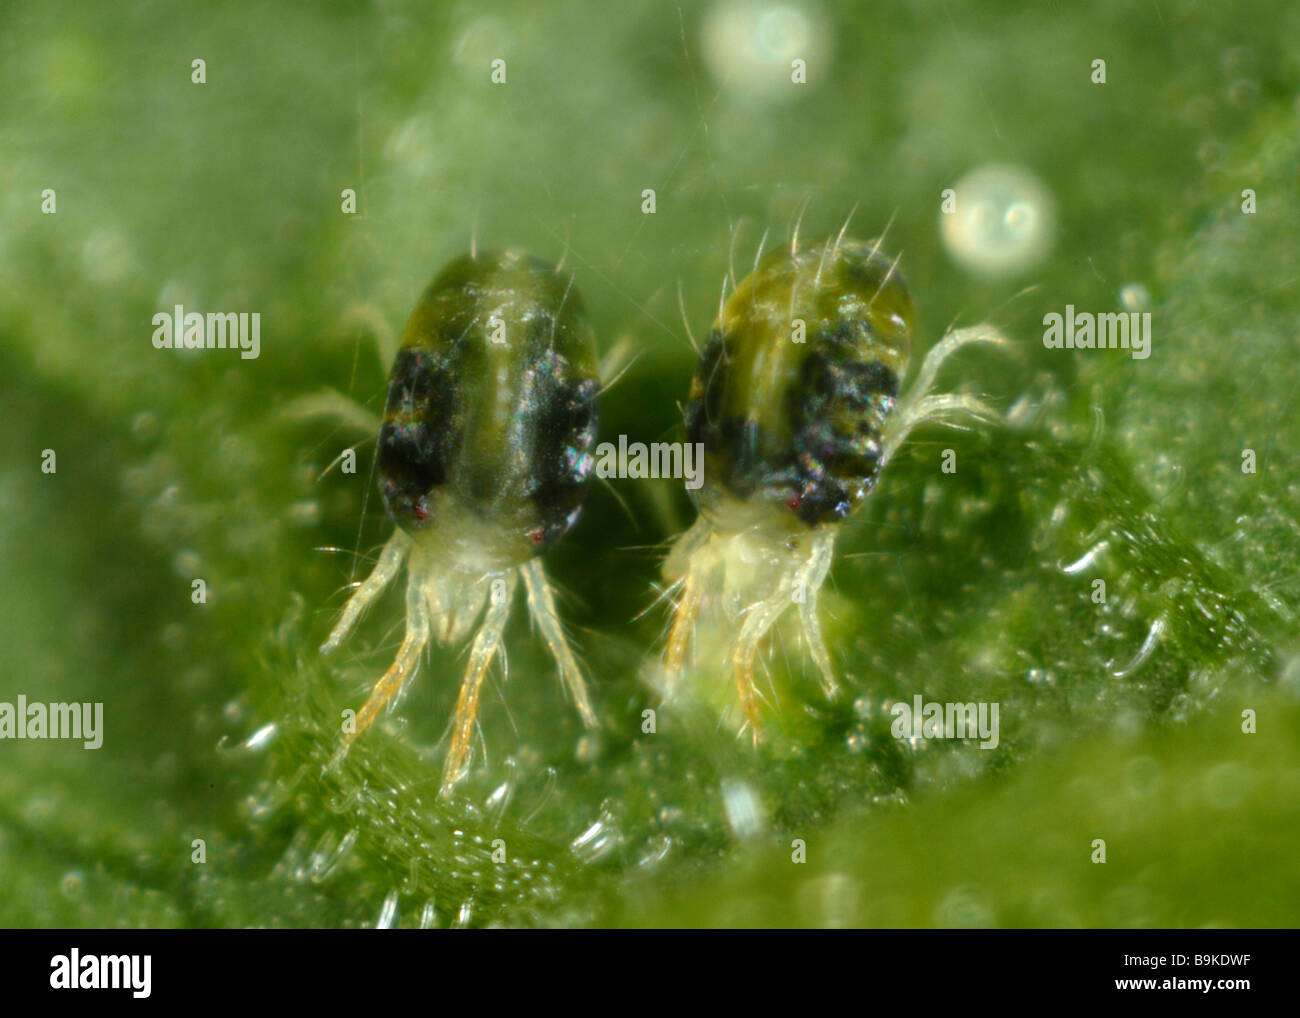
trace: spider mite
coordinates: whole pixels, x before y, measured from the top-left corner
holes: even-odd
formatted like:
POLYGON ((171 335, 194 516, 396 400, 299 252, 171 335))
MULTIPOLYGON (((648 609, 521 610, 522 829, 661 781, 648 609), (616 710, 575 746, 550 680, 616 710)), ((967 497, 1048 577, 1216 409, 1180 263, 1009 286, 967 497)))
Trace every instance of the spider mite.
POLYGON ((406 566, 406 631, 396 659, 372 689, 335 759, 339 759, 410 681, 431 638, 444 645, 462 642, 473 631, 442 779, 444 795, 467 773, 482 682, 497 651, 521 578, 532 620, 554 657, 561 678, 587 727, 598 724, 582 673, 565 636, 540 556, 574 525, 579 515, 592 462, 589 451, 596 433, 598 388, 594 337, 574 287, 547 264, 519 251, 465 256, 448 265, 423 294, 406 325, 392 369, 376 455, 378 485, 386 511, 398 528, 382 550, 375 569, 353 594, 321 650, 327 654, 340 646, 364 611, 406 566))
POLYGON ((681 672, 702 605, 719 602, 732 628, 725 665, 734 678, 745 720, 758 739, 761 722, 754 679, 755 660, 766 635, 788 608, 797 608, 803 635, 828 699, 839 691, 818 616, 818 595, 830 567, 838 529, 872 491, 887 463, 913 428, 928 421, 954 425, 973 420, 997 420, 997 413, 973 395, 931 394, 937 370, 952 353, 970 344, 1006 342, 988 326, 951 331, 930 351, 906 393, 899 392, 910 359, 914 314, 911 296, 894 260, 881 253, 880 245, 839 236, 801 246, 796 229, 794 240, 762 257, 723 304, 695 372, 684 416, 688 441, 704 445, 704 485, 691 494, 699 513, 695 523, 674 541, 663 568, 675 605, 663 661, 670 678, 681 672))

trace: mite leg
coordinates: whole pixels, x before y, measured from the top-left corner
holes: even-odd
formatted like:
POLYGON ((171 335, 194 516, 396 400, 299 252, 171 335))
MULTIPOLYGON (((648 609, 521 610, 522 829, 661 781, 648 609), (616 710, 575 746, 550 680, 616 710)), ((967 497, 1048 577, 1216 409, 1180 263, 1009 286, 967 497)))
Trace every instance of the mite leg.
POLYGON ((998 346, 1010 346, 1009 341, 996 329, 986 325, 950 331, 929 351, 922 364, 917 378, 910 388, 917 398, 928 394, 932 388, 938 372, 947 358, 960 349, 971 344, 982 343, 998 346))
POLYGON ((690 569, 682 581, 676 603, 664 656, 665 669, 674 676, 679 673, 683 665, 688 645, 697 619, 701 597, 696 570, 690 569))
POLYGON ((806 640, 821 676, 824 693, 828 699, 834 699, 840 694, 830 656, 823 637, 818 611, 818 594, 832 563, 835 539, 835 532, 828 527, 814 532, 812 554, 796 575, 796 582, 803 585, 804 599, 798 606, 806 640))
POLYGON ((501 644, 504 629, 517 585, 517 575, 513 571, 508 573, 506 595, 498 601, 491 600, 472 644, 468 663, 460 690, 453 727, 453 737, 444 768, 441 790, 442 796, 447 796, 468 771, 469 757, 482 683, 491 662, 501 644))
POLYGON ((589 728, 597 728, 597 717, 589 698, 582 673, 566 638, 555 606, 551 588, 540 559, 534 558, 521 567, 531 617, 539 629, 556 662, 563 682, 573 699, 585 725, 589 728))
POLYGON ((751 728, 755 742, 759 741, 761 725, 758 709, 758 697, 754 681, 754 663, 759 644, 780 616, 791 604, 791 576, 787 574, 769 597, 755 603, 748 608, 738 636, 733 647, 731 656, 736 684, 745 717, 751 728))
POLYGON ((934 422, 955 428, 968 421, 998 422, 1001 418, 997 411, 978 397, 966 394, 936 394, 908 401, 895 412, 886 425, 882 453, 882 463, 887 463, 912 430, 922 424, 934 422))
MULTIPOLYGON (((397 574, 409 550, 410 540, 404 532, 397 530, 384 547, 373 571, 353 594, 345 606, 342 614, 326 641, 320 648, 322 653, 328 654, 335 650, 354 628, 361 615, 388 586, 397 574)), ((425 619, 427 613, 421 604, 420 618, 425 619)), ((408 634, 410 614, 408 607, 408 634)), ((427 618, 425 628, 427 640, 427 618)))
POLYGON ((943 364, 953 353, 968 345, 982 343, 998 346, 1009 346, 1002 334, 990 326, 982 326, 950 331, 925 357, 918 375, 886 424, 883 446, 882 464, 889 460, 913 428, 923 423, 934 422, 956 427, 964 420, 983 420, 995 422, 1000 418, 996 411, 974 396, 950 394, 931 395, 937 374, 943 364))
POLYGON ((347 754, 353 742, 372 724, 376 717, 398 697, 415 673, 422 653, 429 640, 430 631, 427 605, 423 589, 419 584, 411 583, 407 591, 407 608, 406 631, 401 648, 390 667, 374 686, 356 718, 355 730, 346 734, 342 745, 331 762, 331 767, 336 766, 347 754))
POLYGON ((672 675, 679 673, 684 663, 689 643, 697 620, 702 598, 702 587, 705 574, 711 570, 715 562, 710 546, 714 536, 713 528, 704 517, 700 515, 686 533, 675 542, 663 566, 663 574, 679 588, 664 656, 665 670, 672 675))

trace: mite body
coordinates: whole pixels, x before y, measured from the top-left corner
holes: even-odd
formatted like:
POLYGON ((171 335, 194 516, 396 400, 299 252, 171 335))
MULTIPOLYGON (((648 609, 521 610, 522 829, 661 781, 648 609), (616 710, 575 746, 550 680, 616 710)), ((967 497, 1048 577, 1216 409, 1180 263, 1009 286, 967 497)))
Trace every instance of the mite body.
POLYGON ((757 738, 761 726, 753 667, 764 637, 788 608, 796 607, 806 643, 828 698, 837 695, 837 683, 818 617, 818 593, 831 565, 837 529, 869 495, 888 461, 911 429, 926 421, 955 424, 974 419, 996 420, 997 414, 974 396, 930 393, 937 369, 950 353, 971 342, 1003 343, 998 333, 984 326, 951 332, 930 352, 908 394, 899 393, 909 362, 914 317, 911 296, 895 261, 884 256, 878 247, 842 235, 803 247, 795 240, 763 257, 723 304, 693 379, 685 415, 687 441, 703 443, 705 461, 703 489, 692 494, 700 514, 693 526, 676 540, 663 568, 676 604, 664 658, 670 677, 682 669, 699 612, 706 602, 719 601, 733 631, 727 663, 733 673, 745 719, 757 738))
POLYGON ((482 681, 501 643, 513 596, 522 578, 532 619, 551 650, 564 683, 586 725, 597 725, 582 674, 564 635, 540 555, 577 521, 592 462, 590 451, 596 433, 598 389, 594 338, 573 287, 542 261, 518 252, 463 257, 447 267, 425 291, 406 325, 391 372, 376 456, 378 484, 387 512, 397 526, 374 571, 354 593, 321 651, 329 652, 340 646, 364 610, 407 565, 406 634, 395 661, 374 687, 345 739, 340 756, 409 682, 431 637, 445 645, 462 641, 477 624, 459 697, 441 788, 445 794, 466 774, 482 681))

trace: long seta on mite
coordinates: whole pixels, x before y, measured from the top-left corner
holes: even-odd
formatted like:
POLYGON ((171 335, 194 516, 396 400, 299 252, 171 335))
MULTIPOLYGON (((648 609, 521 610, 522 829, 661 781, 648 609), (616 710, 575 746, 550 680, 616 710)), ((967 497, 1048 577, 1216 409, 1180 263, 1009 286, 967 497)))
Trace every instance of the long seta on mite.
POLYGON ((549 648, 564 686, 586 727, 598 725, 581 667, 567 639, 540 556, 572 527, 579 516, 591 469, 599 390, 594 337, 572 280, 540 260, 515 250, 497 254, 474 251, 448 265, 424 291, 407 323, 392 365, 376 453, 376 476, 385 508, 396 527, 369 576, 356 588, 321 650, 327 654, 339 648, 364 613, 406 568, 405 634, 396 656, 346 730, 332 764, 342 762, 357 738, 396 702, 415 675, 429 643, 460 644, 472 634, 441 784, 445 795, 468 773, 482 686, 493 660, 501 653, 504 630, 521 581, 532 621, 549 648))
POLYGON ((698 361, 684 413, 687 439, 704 447, 704 485, 691 495, 699 512, 695 523, 673 542, 663 570, 673 608, 663 659, 665 693, 678 691, 702 613, 711 608, 722 612, 725 649, 723 666, 735 683, 744 722, 757 740, 763 724, 755 672, 762 646, 781 617, 793 609, 826 697, 838 697, 839 685, 819 616, 819 595, 831 567, 838 530, 872 492, 885 467, 914 427, 929 423, 953 426, 999 421, 999 414, 977 395, 933 392, 939 369, 954 352, 973 344, 1006 344, 1001 334, 988 325, 949 331, 929 352, 905 392, 901 387, 911 359, 914 325, 913 299, 895 258, 884 254, 882 238, 868 243, 847 236, 848 221, 837 235, 803 243, 796 223, 790 244, 756 256, 753 269, 726 294, 698 361))

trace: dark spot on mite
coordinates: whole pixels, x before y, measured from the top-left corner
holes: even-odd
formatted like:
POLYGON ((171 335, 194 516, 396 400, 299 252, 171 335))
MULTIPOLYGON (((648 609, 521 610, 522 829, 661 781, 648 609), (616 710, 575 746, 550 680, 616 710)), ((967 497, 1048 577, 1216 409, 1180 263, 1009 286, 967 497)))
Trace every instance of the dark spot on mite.
POLYGON ((569 362, 554 350, 546 350, 538 361, 522 399, 521 414, 528 418, 523 431, 532 436, 531 462, 533 466, 522 494, 533 501, 541 516, 543 536, 534 542, 549 544, 568 530, 578 518, 586 484, 593 465, 590 451, 595 439, 598 421, 597 402, 599 387, 595 379, 573 377, 569 362))
POLYGON ((881 431, 900 389, 897 374, 881 361, 866 362, 833 356, 845 347, 831 339, 810 353, 803 367, 802 384, 789 394, 787 409, 793 434, 793 460, 782 473, 782 479, 795 486, 799 505, 793 507, 801 519, 812 525, 844 519, 874 485, 880 471, 881 431))
POLYGON ((784 506, 809 525, 843 520, 873 488, 879 474, 883 425, 899 394, 898 374, 880 360, 864 361, 855 357, 870 334, 867 323, 846 320, 819 335, 803 364, 800 379, 786 394, 783 410, 792 436, 788 450, 777 460, 763 459, 764 433, 756 417, 723 416, 722 397, 727 384, 722 337, 714 335, 702 358, 685 416, 688 441, 704 443, 721 484, 735 497, 746 500, 761 487, 780 497, 784 506))
POLYGON ((526 354, 530 361, 534 361, 545 356, 552 344, 552 338, 558 326, 555 314, 548 313, 535 315, 528 324, 526 340, 526 354))
POLYGON ((832 327, 824 331, 817 337, 816 344, 819 350, 825 353, 832 353, 841 357, 852 356, 854 351, 864 348, 866 344, 872 341, 873 331, 867 321, 860 319, 841 319, 832 327))
POLYGON ((377 445, 377 479, 386 510, 397 525, 409 530, 427 523, 429 514, 426 495, 446 482, 447 467, 455 451, 451 446, 456 440, 454 425, 459 397, 454 371, 439 354, 423 348, 412 347, 399 350, 390 377, 386 410, 377 445))
POLYGON ((898 375, 890 368, 881 361, 873 361, 861 367, 859 374, 859 386, 861 391, 870 395, 882 395, 887 397, 891 400, 896 400, 900 390, 900 381, 898 375))
POLYGON ((758 422, 752 419, 733 419, 724 420, 716 430, 729 453, 722 479, 727 488, 740 499, 748 498, 762 483, 764 471, 759 451, 763 432, 758 422))

